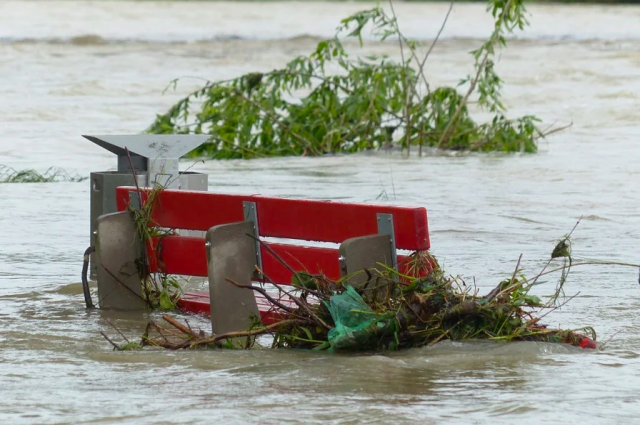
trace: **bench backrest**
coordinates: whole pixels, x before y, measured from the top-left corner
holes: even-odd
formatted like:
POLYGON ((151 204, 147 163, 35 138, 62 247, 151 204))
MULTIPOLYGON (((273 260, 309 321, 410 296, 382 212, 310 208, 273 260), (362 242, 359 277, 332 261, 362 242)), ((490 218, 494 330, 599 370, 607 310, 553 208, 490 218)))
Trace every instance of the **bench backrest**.
MULTIPOLYGON (((378 234, 378 214, 392 214, 396 248, 415 251, 430 249, 426 208, 401 207, 311 200, 300 200, 248 195, 231 195, 197 191, 165 190, 158 193, 152 216, 155 225, 166 228, 207 231, 213 226, 245 221, 244 202, 252 202, 257 209, 258 236, 307 241, 341 243, 351 238, 378 234)), ((171 274, 207 276, 207 264, 204 238, 184 236, 168 236, 162 238, 160 250, 154 255, 149 255, 151 272, 162 271, 171 274), (156 263, 155 259, 160 259, 161 265, 156 263)), ((339 254, 337 249, 280 243, 269 243, 270 247, 276 252, 295 270, 313 273, 323 273, 332 279, 340 278, 339 254)), ((292 273, 261 246, 262 266, 264 272, 277 283, 290 285, 292 273)), ((137 189, 130 187, 118 187, 116 191, 118 211, 124 211, 131 201, 137 203, 137 189)), ((148 249, 155 251, 159 243, 156 239, 148 249)), ((144 202, 149 191, 142 189, 144 202)))

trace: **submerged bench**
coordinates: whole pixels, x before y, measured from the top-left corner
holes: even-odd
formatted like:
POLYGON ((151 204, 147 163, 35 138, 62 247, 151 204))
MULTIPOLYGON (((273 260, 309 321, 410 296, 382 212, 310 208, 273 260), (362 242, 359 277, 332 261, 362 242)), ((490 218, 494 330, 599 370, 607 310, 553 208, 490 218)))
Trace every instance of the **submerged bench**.
MULTIPOLYGON (((428 250, 430 246, 426 208, 389 206, 310 200, 302 200, 257 196, 232 195, 180 190, 164 190, 157 193, 152 214, 153 227, 207 232, 205 237, 170 235, 152 239, 147 247, 148 271, 153 272, 209 278, 209 293, 185 293, 178 306, 188 312, 210 314, 214 333, 247 329, 251 315, 259 316, 265 324, 273 323, 280 316, 269 303, 249 290, 236 287, 226 280, 231 279, 242 285, 249 285, 256 280, 256 266, 274 283, 291 286, 293 274, 273 253, 279 256, 296 271, 325 275, 332 280, 368 268, 376 268, 379 261, 403 272, 405 257, 397 254, 398 249, 414 251, 428 250), (338 248, 310 246, 308 241, 340 244, 338 248), (282 241, 259 243, 264 238, 278 238, 282 241)), ((132 267, 127 271, 121 263, 124 259, 139 256, 134 237, 125 235, 135 233, 135 226, 125 209, 139 204, 138 192, 132 187, 117 187, 116 192, 118 213, 102 216, 97 220, 98 248, 104 268, 99 266, 98 275, 99 293, 101 275, 107 280, 105 269, 111 267, 120 273, 119 284, 136 285, 132 267)), ((117 290, 113 288, 103 288, 100 298, 105 307, 118 308, 122 297, 110 297, 108 292, 117 290)), ((141 190, 141 199, 146 202, 148 190, 141 190)), ((139 288, 132 287, 127 290, 133 293, 139 288)))

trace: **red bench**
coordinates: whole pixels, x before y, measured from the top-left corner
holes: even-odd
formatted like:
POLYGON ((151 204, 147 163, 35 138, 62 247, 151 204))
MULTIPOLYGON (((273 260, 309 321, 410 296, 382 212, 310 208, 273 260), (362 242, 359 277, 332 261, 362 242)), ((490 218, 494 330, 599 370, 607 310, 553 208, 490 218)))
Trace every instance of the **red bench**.
MULTIPOLYGON (((301 241, 315 241, 342 244, 346 241, 373 235, 387 234, 391 249, 390 255, 385 255, 388 264, 403 269, 404 256, 395 256, 396 249, 416 251, 430 249, 426 208, 372 205, 324 201, 288 199, 258 196, 230 195, 191 191, 165 190, 159 193, 152 214, 153 225, 164 228, 207 231, 216 226, 252 221, 256 237, 265 238, 295 239, 298 244, 281 241, 267 245, 296 270, 316 274, 322 273, 332 279, 339 279, 345 272, 345 255, 341 255, 340 249, 305 245, 301 241)), ((171 235, 154 240, 148 248, 150 272, 205 277, 209 276, 206 238, 187 236, 171 235)), ((262 245, 253 240, 256 256, 255 262, 276 284, 291 285, 292 273, 262 245)), ((206 293, 186 293, 178 305, 181 309, 195 313, 210 314, 210 295, 206 293)), ((125 211, 130 202, 138 203, 136 188, 119 186, 116 191, 118 210, 125 211)), ((270 323, 279 316, 272 311, 267 303, 257 298, 257 304, 264 323, 270 323)), ((147 191, 142 190, 144 203, 147 191)))

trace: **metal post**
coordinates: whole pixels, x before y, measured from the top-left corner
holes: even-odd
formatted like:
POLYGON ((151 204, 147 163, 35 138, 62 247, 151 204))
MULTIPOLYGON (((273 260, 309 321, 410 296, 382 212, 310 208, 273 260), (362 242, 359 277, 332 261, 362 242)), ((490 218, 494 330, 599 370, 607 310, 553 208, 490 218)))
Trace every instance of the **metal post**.
MULTIPOLYGON (((166 188, 188 190, 208 191, 208 180, 206 174, 179 171, 179 158, 207 141, 211 137, 206 135, 101 135, 97 136, 87 135, 83 137, 117 156, 117 171, 92 172, 90 178, 91 187, 90 192, 90 244, 95 247, 96 241, 93 231, 99 216, 117 211, 115 193, 116 186, 137 186, 144 188, 153 188, 157 183, 166 188), (131 167, 135 169, 138 178, 135 182, 131 167), (128 148, 130 155, 126 155, 128 148)), ((90 275, 92 280, 97 277, 96 252, 93 252, 90 259, 90 275)), ((188 231, 180 231, 183 235, 204 236, 204 232, 188 231)), ((133 207, 138 204, 137 197, 132 197, 133 207)))
POLYGON ((391 251, 392 267, 397 270, 398 268, 397 252, 396 247, 394 226, 393 219, 393 215, 389 214, 377 213, 378 233, 380 234, 389 235, 391 242, 391 251))
POLYGON ((256 239, 260 237, 257 210, 257 206, 255 202, 245 201, 243 203, 243 207, 245 222, 252 222, 254 227, 254 234, 256 238, 255 245, 256 263, 261 270, 263 270, 262 260, 261 253, 261 243, 256 239))

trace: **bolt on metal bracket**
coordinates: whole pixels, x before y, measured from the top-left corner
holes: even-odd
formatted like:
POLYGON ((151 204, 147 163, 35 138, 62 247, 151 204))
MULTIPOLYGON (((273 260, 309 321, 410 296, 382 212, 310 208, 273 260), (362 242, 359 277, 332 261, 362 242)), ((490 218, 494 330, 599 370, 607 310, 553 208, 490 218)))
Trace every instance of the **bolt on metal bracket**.
POLYGON ((377 216, 378 234, 382 234, 389 235, 391 243, 391 257, 392 267, 396 270, 398 269, 398 265, 395 235, 393 219, 393 215, 391 214, 378 213, 377 216))
POLYGON ((346 259, 343 255, 340 255, 338 259, 341 272, 342 277, 343 276, 347 274, 348 272, 347 268, 346 259))

